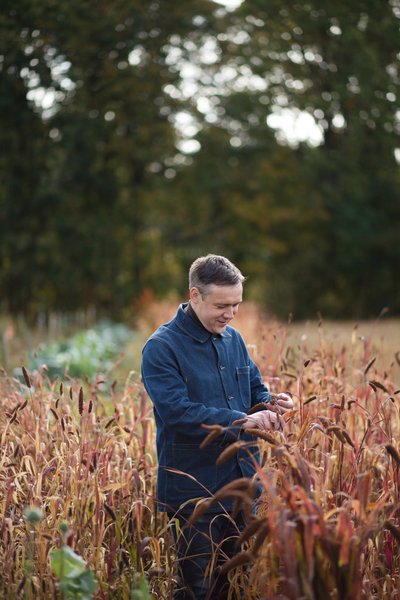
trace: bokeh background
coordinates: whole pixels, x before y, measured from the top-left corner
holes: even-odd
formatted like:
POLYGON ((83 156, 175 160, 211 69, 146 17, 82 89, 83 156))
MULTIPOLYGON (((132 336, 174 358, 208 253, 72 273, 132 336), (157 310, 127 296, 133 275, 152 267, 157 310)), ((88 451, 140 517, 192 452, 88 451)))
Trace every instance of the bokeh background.
MULTIPOLYGON (((176 575, 170 525, 155 503, 157 461, 152 407, 140 379, 141 348, 150 333, 175 313, 178 301, 187 298, 187 270, 197 256, 211 252, 227 255, 246 274, 245 301, 234 321, 271 392, 292 393, 296 404, 283 431, 260 441, 264 493, 257 526, 244 541, 246 568, 231 575, 231 593, 248 598, 399 600, 400 578, 400 317, 400 0, 0 0, 0 428, 2 434, 0 486, 0 598, 58 598, 67 584, 99 600, 172 598, 176 575), (75 551, 75 562, 58 560, 53 559, 54 548, 75 551)), ((237 497, 246 497, 242 483, 237 497)))
POLYGON ((392 317, 400 312, 400 217, 399 0, 249 0, 225 3, 208 0, 3 0, 0 18, 0 290, 0 311, 45 319, 55 311, 93 310, 119 319, 131 315, 137 306, 171 294, 186 295, 188 266, 198 255, 210 252, 228 255, 248 277, 246 295, 280 318, 295 317, 371 318, 388 309, 392 317))

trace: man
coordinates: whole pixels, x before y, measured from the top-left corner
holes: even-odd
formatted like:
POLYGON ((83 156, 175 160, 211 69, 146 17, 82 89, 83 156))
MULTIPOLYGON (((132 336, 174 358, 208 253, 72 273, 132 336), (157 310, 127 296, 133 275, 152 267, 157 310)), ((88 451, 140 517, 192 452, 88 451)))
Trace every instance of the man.
POLYGON ((282 426, 279 413, 294 407, 291 398, 284 393, 277 396, 278 413, 268 410, 247 414, 257 403, 270 403, 271 395, 263 383, 259 370, 249 355, 242 336, 228 325, 237 312, 242 299, 244 277, 236 266, 224 257, 210 254, 194 261, 189 272, 189 302, 181 304, 175 317, 156 331, 149 339, 143 349, 142 374, 145 387, 153 403, 157 431, 158 473, 158 500, 161 510, 167 511, 176 525, 176 544, 184 588, 176 598, 201 600, 227 598, 228 584, 221 576, 212 575, 207 565, 216 548, 226 559, 235 551, 232 539, 244 526, 242 514, 230 519, 232 500, 228 498, 214 504, 190 527, 184 526, 198 499, 209 498, 221 487, 238 478, 254 476, 259 457, 256 438, 245 433, 247 428, 278 429, 282 426), (237 438, 249 440, 249 446, 218 466, 216 462, 220 453, 237 438), (208 432, 202 425, 219 425, 224 428, 223 434, 205 447, 199 448, 208 432), (235 426, 235 421, 241 421, 241 427, 235 426))

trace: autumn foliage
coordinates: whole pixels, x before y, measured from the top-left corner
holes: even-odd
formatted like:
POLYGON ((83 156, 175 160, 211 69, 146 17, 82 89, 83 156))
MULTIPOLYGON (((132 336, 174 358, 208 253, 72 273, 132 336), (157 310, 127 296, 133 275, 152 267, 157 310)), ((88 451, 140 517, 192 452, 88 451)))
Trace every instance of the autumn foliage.
MULTIPOLYGON (((240 479, 219 491, 213 503, 229 495, 234 496, 237 509, 247 513, 248 525, 239 538, 237 555, 222 567, 230 576, 232 600, 241 588, 245 598, 250 599, 397 599, 400 587, 399 422, 399 354, 383 358, 375 338, 358 335, 357 329, 348 329, 348 344, 333 343, 320 323, 318 343, 297 342, 290 327, 263 321, 252 307, 243 307, 240 326, 272 392, 285 390, 293 395, 297 407, 289 414, 284 430, 259 437, 263 463, 257 472, 264 491, 254 513, 254 484, 240 479)), ((68 543, 86 562, 100 583, 95 598, 128 598, 144 575, 154 598, 170 598, 176 578, 168 521, 157 511, 154 499, 156 467, 152 408, 136 375, 130 374, 124 382, 103 384, 99 376, 91 385, 72 379, 49 381, 44 370, 33 372, 24 370, 19 379, 3 372, 0 379, 1 397, 0 562, 2 570, 0 594, 18 598, 29 589, 34 597, 51 598, 60 593, 48 559, 52 550, 60 546, 60 524, 69 523, 68 543), (44 515, 32 533, 23 515, 26 506, 38 506, 44 515), (32 571, 27 573, 28 541, 34 533, 32 571)), ((202 507, 198 506, 192 517, 194 524, 202 507)), ((217 428, 208 434, 215 437, 224 431, 217 428)))

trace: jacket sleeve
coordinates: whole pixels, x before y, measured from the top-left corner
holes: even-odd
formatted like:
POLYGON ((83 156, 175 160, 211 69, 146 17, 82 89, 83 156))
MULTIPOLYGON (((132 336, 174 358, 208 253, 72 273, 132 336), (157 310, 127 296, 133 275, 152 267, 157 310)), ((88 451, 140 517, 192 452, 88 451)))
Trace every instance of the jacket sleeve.
POLYGON ((250 367, 250 375, 251 397, 251 406, 255 405, 262 402, 267 403, 271 400, 271 395, 268 389, 262 380, 261 374, 257 366, 249 355, 250 367))
POLYGON ((240 344, 242 349, 242 352, 246 361, 250 368, 250 382, 251 402, 251 406, 254 406, 259 403, 268 403, 271 399, 271 395, 267 387, 263 382, 260 371, 248 352, 246 345, 242 337, 239 335, 240 344))
POLYGON ((144 386, 152 401, 156 412, 166 426, 174 428, 176 432, 199 437, 204 436, 206 432, 200 425, 204 424, 213 425, 217 424, 226 427, 231 426, 232 422, 246 416, 244 412, 222 408, 211 407, 190 400, 184 378, 180 370, 178 361, 171 348, 163 341, 153 338, 148 341, 143 350, 142 361, 142 375, 144 386))

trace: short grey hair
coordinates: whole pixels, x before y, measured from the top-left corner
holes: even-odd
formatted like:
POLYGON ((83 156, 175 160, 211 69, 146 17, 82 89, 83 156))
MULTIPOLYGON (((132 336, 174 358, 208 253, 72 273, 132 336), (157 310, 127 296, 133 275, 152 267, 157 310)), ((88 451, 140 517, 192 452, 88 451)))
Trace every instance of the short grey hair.
POLYGON ((189 271, 189 290, 196 286, 202 296, 207 294, 209 286, 213 284, 219 286, 234 286, 244 282, 245 278, 237 267, 230 261, 226 258, 222 256, 211 254, 197 258, 192 264, 189 271))

